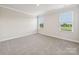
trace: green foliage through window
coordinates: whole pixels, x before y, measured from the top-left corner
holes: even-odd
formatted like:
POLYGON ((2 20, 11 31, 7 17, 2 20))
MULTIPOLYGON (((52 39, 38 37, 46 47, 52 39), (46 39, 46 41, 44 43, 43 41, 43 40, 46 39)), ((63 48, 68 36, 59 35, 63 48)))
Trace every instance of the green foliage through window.
POLYGON ((63 12, 60 16, 60 27, 61 31, 72 31, 72 12, 65 12, 64 14, 63 12))

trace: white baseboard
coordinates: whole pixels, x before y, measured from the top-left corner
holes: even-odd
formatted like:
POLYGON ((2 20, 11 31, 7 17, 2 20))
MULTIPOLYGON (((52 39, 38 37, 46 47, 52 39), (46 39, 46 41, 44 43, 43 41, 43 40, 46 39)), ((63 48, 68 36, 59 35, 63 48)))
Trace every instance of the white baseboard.
POLYGON ((55 36, 54 37, 65 40, 77 43, 79 43, 79 41, 70 39, 68 38, 66 38, 55 36))
POLYGON ((34 34, 38 33, 36 32, 38 31, 32 31, 34 32, 22 33, 18 34, 20 35, 15 35, 10 37, 1 39, 0 42, 3 41, 10 40, 16 38, 18 38, 31 35, 34 34))
MULTIPOLYGON (((4 39, 4 38, 0 40, 0 42, 3 41, 10 40, 16 38, 18 38, 31 35, 34 34, 38 33, 37 32, 38 31, 32 31, 34 32, 22 33, 18 35, 17 35, 7 38, 4 39)), ((65 38, 60 37, 56 36, 48 35, 43 33, 39 33, 40 34, 48 36, 55 37, 60 39, 67 40, 73 42, 79 43, 79 41, 74 40, 65 38)))
POLYGON ((48 35, 44 33, 38 33, 40 34, 52 37, 54 37, 65 40, 77 43, 79 43, 79 41, 70 39, 57 36, 48 35))

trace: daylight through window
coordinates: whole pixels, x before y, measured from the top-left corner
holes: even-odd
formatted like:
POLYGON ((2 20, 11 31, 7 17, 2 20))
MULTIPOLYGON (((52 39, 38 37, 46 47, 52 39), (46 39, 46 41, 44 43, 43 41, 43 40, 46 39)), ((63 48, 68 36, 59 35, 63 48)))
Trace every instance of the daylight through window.
POLYGON ((73 12, 65 12, 60 15, 60 20, 59 18, 60 22, 60 30, 63 31, 72 31, 72 26, 73 16, 73 12))

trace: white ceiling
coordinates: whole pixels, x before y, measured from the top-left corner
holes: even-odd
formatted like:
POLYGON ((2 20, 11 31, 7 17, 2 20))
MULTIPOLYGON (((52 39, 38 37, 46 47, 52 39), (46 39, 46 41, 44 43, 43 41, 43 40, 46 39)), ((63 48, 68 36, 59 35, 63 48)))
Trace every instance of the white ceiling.
MULTIPOLYGON (((62 4, 41 4, 38 6, 35 4, 3 4, 5 5, 0 5, 1 6, 3 6, 9 9, 17 10, 18 11, 31 15, 38 15, 42 13, 44 13, 50 10, 62 8, 64 8, 66 5, 62 4)), ((67 5, 67 6, 68 6, 69 5, 67 5)))

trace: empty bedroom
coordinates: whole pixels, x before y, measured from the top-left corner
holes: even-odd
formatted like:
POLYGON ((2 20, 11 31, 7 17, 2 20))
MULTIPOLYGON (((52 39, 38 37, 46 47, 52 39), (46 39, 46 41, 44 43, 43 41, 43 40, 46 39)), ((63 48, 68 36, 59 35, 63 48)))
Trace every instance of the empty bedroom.
POLYGON ((79 6, 78 4, 74 5, 76 4, 0 4, 0 55, 79 55, 79 6))

